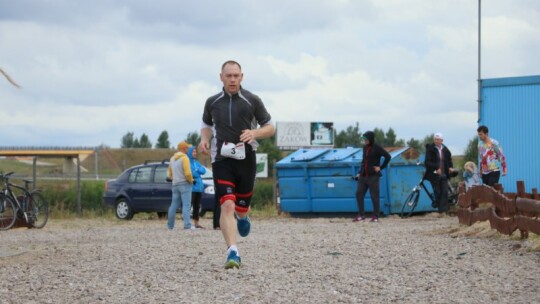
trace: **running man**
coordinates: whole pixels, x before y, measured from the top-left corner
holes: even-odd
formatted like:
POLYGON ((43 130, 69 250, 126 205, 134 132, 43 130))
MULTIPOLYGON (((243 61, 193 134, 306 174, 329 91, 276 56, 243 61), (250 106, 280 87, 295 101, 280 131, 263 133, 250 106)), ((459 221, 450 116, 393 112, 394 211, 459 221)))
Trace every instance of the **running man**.
POLYGON ((270 137, 274 135, 275 131, 270 115, 259 97, 241 87, 243 76, 240 64, 235 61, 229 60, 222 65, 220 76, 223 86, 222 91, 206 100, 202 120, 200 151, 206 154, 211 153, 216 193, 221 207, 220 226, 227 248, 226 269, 240 268, 241 260, 237 245, 237 234, 245 238, 249 233, 251 225, 248 215, 254 184, 256 172, 256 156, 255 151, 258 145, 256 140, 270 137))

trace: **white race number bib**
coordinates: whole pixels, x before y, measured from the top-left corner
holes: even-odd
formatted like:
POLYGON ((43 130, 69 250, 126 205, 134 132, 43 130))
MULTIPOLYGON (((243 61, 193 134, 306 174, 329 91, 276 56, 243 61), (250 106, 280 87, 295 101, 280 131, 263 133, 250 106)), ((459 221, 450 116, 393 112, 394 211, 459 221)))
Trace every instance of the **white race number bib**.
POLYGON ((231 158, 241 160, 245 159, 246 154, 245 150, 245 146, 244 142, 241 142, 236 144, 228 142, 223 142, 223 144, 221 148, 221 154, 222 156, 231 158))

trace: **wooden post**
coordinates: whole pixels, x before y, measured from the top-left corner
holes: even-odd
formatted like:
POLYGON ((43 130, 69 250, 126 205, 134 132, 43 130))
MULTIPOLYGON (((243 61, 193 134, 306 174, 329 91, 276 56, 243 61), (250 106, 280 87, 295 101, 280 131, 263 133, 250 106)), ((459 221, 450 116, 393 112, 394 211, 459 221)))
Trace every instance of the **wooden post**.
POLYGON ((33 177, 32 190, 34 190, 36 189, 37 177, 36 169, 37 163, 37 156, 34 156, 33 159, 33 177))
POLYGON ((273 199, 274 205, 279 214, 278 195, 278 188, 277 175, 275 167, 275 160, 273 160, 271 165, 273 169, 272 172, 272 176, 273 180, 272 185, 273 183, 273 199))
POLYGON ((95 170, 96 180, 99 180, 99 168, 98 151, 99 151, 97 147, 94 151, 95 163, 95 170))
MULTIPOLYGON (((517 190, 517 197, 521 198, 525 198, 526 196, 524 181, 518 181, 516 182, 517 190)), ((526 230, 521 230, 520 228, 520 236, 521 240, 527 239, 528 237, 528 231, 526 230)), ((517 205, 517 198, 516 200, 515 199, 517 205)))
POLYGON ((79 217, 82 216, 81 197, 81 182, 80 161, 80 157, 81 156, 77 155, 77 214, 79 217))
POLYGON ((517 197, 519 197, 524 198, 526 194, 525 189, 524 181, 518 181, 516 182, 517 188, 517 197))

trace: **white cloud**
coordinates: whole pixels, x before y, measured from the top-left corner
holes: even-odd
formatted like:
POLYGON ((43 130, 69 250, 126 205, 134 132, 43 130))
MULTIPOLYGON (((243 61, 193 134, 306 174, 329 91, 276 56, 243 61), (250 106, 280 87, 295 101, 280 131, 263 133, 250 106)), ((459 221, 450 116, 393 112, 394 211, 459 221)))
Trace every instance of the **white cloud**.
POLYGON ((324 58, 312 56, 308 54, 300 54, 300 62, 297 64, 290 64, 284 61, 268 56, 263 57, 262 59, 267 61, 275 75, 279 77, 285 77, 293 81, 303 80, 315 77, 321 77, 327 74, 326 65, 324 58))
MULTIPOLYGON (((0 113, 1 145, 119 145, 122 136, 128 132, 146 133, 154 142, 162 130, 168 130, 172 141, 181 140, 190 132, 199 130, 204 100, 222 88, 218 76, 221 63, 229 59, 237 59, 243 66, 245 87, 262 97, 275 121, 310 120, 334 121, 340 129, 359 122, 362 130, 392 127, 400 138, 421 138, 437 130, 446 134, 445 143, 461 151, 474 134, 477 116, 477 2, 465 0, 306 1, 253 2, 240 0, 229 2, 191 1, 180 3, 159 0, 151 5, 144 1, 93 2, 55 0, 45 5, 41 1, 7 2, 0 4, 0 66, 24 87, 19 91, 0 78, 0 113)), ((540 50, 540 2, 529 0, 483 2, 483 78, 539 74, 540 64, 536 58, 540 50)))

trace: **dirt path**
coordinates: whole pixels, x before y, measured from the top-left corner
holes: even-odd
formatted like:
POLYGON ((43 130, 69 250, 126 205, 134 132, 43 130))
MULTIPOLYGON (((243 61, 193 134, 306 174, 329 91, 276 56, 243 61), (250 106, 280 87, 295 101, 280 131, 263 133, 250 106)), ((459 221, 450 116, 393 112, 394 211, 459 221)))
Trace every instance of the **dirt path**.
MULTIPOLYGON (((239 243, 243 264, 241 270, 224 270, 225 248, 220 232, 209 229, 193 231, 167 231, 163 220, 136 220, 128 222, 110 220, 51 221, 44 230, 16 229, 0 233, 0 303, 302 303, 540 303, 540 253, 527 251, 526 245, 517 240, 455 236, 447 233, 457 229, 457 218, 417 217, 406 221, 393 217, 384 219, 379 224, 353 223, 347 218, 325 218, 305 219, 285 218, 253 220, 252 234, 239 243)), ((203 218, 203 225, 210 227, 211 221, 203 218)))

